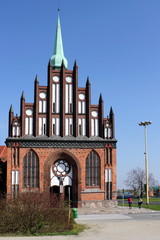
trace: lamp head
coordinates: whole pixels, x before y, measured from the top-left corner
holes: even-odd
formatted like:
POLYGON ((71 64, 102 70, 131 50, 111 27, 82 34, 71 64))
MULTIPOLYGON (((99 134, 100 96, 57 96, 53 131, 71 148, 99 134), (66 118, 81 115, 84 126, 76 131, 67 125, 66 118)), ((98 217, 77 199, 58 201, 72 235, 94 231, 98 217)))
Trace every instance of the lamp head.
POLYGON ((150 121, 143 121, 145 122, 140 122, 139 124, 140 126, 144 126, 152 124, 152 122, 150 121))

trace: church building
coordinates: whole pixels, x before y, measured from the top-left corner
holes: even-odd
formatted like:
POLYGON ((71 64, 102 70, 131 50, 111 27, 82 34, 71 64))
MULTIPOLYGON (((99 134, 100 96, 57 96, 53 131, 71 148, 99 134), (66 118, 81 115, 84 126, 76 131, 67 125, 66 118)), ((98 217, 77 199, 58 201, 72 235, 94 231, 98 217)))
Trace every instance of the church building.
POLYGON ((115 202, 116 198, 116 145, 117 141, 115 138, 114 115, 112 107, 108 111, 108 117, 104 117, 104 105, 101 93, 96 105, 91 105, 91 85, 88 77, 84 87, 78 87, 78 68, 76 60, 72 70, 68 70, 68 62, 64 55, 60 19, 58 15, 58 20, 55 38, 54 51, 48 63, 48 77, 46 86, 41 86, 39 82, 38 76, 36 76, 34 84, 34 103, 26 103, 24 92, 22 93, 20 101, 20 115, 15 114, 11 105, 9 112, 9 126, 8 137, 6 140, 7 154, 7 195, 14 195, 29 191, 34 192, 36 191, 48 194, 60 194, 62 198, 71 200, 71 205, 75 207, 107 206, 115 202))

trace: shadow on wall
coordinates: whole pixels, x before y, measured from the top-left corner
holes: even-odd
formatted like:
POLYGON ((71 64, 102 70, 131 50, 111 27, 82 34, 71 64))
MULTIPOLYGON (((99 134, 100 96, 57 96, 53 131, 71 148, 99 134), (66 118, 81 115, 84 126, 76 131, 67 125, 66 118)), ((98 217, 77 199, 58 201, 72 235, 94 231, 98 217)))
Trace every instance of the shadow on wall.
POLYGON ((6 169, 7 163, 2 161, 0 161, 0 197, 3 196, 1 197, 5 196, 6 192, 6 169))

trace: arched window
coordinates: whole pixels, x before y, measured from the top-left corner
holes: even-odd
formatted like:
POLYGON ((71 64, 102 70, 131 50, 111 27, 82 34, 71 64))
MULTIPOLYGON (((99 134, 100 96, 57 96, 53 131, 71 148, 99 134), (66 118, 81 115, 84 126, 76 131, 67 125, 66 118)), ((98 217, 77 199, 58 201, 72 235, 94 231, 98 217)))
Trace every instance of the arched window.
POLYGON ((16 120, 13 124, 12 131, 12 136, 15 137, 20 137, 20 123, 17 121, 16 120))
POLYGON ((23 162, 23 187, 26 188, 30 189, 31 188, 38 188, 39 186, 39 160, 37 155, 33 151, 29 151, 24 157, 23 162))
POLYGON ((91 151, 91 153, 87 156, 86 161, 86 187, 99 187, 100 185, 100 159, 97 153, 93 151, 91 151))

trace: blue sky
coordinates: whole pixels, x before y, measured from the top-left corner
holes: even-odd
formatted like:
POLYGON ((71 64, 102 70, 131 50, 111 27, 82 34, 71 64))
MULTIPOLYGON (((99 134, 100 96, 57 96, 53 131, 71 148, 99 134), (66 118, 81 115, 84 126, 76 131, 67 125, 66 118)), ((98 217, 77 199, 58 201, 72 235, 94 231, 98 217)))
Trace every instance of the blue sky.
POLYGON ((148 126, 148 137, 149 171, 153 173, 157 181, 160 177, 160 105, 160 13, 160 0, 103 0, 99 1, 93 0, 28 0, 0 1, 0 76, 1 81, 0 90, 0 145, 3 145, 8 133, 8 113, 11 103, 15 113, 19 114, 21 92, 25 92, 26 102, 33 102, 33 87, 36 74, 38 74, 40 85, 47 85, 47 65, 53 51, 54 39, 57 20, 57 8, 61 8, 61 23, 65 57, 69 60, 69 69, 72 70, 75 58, 77 60, 79 71, 79 87, 84 87, 87 77, 90 77, 92 96, 92 104, 97 104, 100 92, 102 94, 105 107, 105 117, 109 112, 110 106, 112 106, 115 114, 116 125, 117 151, 117 182, 119 188, 123 188, 126 175, 130 170, 138 166, 144 169, 144 129, 138 125, 139 122, 147 120, 152 121, 152 125, 148 126))

